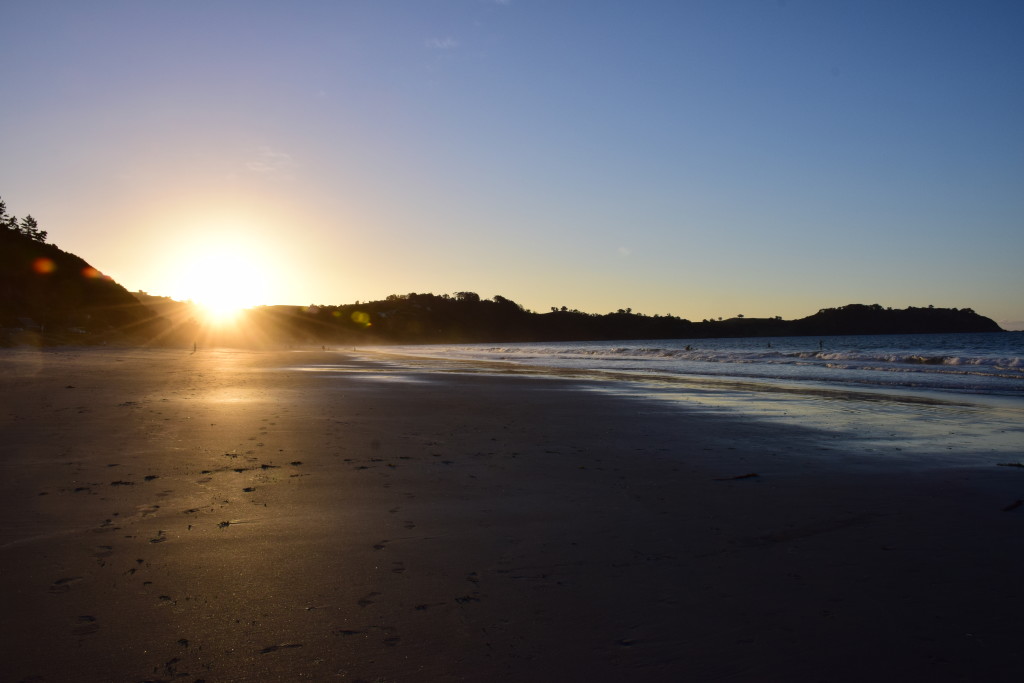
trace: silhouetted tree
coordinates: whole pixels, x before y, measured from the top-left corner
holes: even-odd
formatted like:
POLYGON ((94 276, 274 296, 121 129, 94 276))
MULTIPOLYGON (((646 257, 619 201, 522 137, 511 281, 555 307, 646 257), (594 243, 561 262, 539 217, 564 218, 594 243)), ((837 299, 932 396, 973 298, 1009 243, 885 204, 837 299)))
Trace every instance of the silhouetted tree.
POLYGON ((23 234, 38 242, 45 243, 48 232, 39 229, 37 221, 31 215, 27 215, 21 220, 19 231, 23 234))
POLYGON ((8 215, 5 202, 0 197, 0 228, 11 230, 17 230, 17 219, 13 216, 8 215))
POLYGON ((5 202, 0 197, 0 227, 13 231, 26 236, 38 242, 42 243, 46 243, 47 232, 39 229, 37 221, 31 215, 27 215, 19 221, 16 216, 8 215, 5 202))

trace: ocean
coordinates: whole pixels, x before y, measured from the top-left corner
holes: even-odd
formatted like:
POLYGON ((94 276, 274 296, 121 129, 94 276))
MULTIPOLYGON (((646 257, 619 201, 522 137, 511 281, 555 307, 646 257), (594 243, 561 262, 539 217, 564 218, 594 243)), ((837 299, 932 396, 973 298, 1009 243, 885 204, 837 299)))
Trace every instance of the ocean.
POLYGON ((998 459, 1024 462, 1024 332, 956 334, 884 335, 536 343, 380 346, 361 349, 398 367, 420 371, 517 373, 580 379, 583 388, 688 404, 691 408, 745 413, 755 418, 795 421, 865 449, 881 449, 894 458, 918 457, 927 452, 931 460, 961 464, 998 459))
POLYGON ((864 335, 825 337, 793 337, 497 344, 378 346, 377 350, 411 356, 504 363, 525 367, 627 373, 640 380, 647 374, 782 381, 889 389, 926 389, 935 391, 1024 397, 1024 332, 904 335, 864 335))

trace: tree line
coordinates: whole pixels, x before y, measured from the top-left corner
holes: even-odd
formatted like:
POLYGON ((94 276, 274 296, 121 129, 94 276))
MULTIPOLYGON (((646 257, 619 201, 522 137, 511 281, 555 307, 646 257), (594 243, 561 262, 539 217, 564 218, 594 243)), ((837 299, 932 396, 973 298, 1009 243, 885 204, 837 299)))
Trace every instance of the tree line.
POLYGON ((695 322, 672 315, 647 315, 623 308, 603 315, 556 307, 545 313, 533 313, 512 300, 499 295, 487 300, 470 291, 452 294, 391 294, 383 300, 342 305, 272 306, 254 308, 249 314, 254 326, 295 343, 383 344, 388 343, 461 343, 719 338, 724 337, 818 336, 857 334, 892 334, 1000 331, 999 325, 969 309, 919 308, 896 309, 860 304, 823 309, 810 316, 795 320, 743 317, 695 322))
POLYGON ((48 235, 47 231, 41 230, 35 218, 28 214, 20 220, 15 215, 8 215, 6 204, 2 198, 0 198, 0 228, 18 233, 40 243, 45 243, 48 235))

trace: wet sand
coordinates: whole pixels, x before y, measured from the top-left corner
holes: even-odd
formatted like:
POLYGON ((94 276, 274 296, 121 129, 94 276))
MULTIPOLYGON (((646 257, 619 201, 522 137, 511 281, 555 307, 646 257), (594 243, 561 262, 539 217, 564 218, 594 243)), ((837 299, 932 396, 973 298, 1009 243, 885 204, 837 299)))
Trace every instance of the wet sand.
POLYGON ((926 459, 881 468, 840 450, 827 432, 582 389, 579 381, 506 375, 425 373, 328 352, 106 350, 0 351, 0 506, 0 563, 4 611, 0 681, 865 681, 1018 681, 1024 674, 1024 583, 1024 467, 930 467, 926 459), (339 363, 338 372, 307 372, 298 366, 339 363))

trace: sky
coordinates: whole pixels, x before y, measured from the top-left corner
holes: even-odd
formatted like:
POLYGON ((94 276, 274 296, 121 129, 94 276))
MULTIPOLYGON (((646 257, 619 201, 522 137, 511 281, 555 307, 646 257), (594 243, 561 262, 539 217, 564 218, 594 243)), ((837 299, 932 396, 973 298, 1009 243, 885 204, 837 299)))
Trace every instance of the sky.
POLYGON ((295 0, 66 1, 4 2, 0 65, 0 195, 13 215, 33 214, 54 244, 79 255, 129 289, 186 299, 229 291, 249 304, 345 304, 412 292, 499 294, 539 313, 563 306, 598 314, 621 309, 689 318, 801 316, 850 303, 971 308, 1009 327, 1024 329, 1024 2, 1011 1, 881 0, 295 0))

